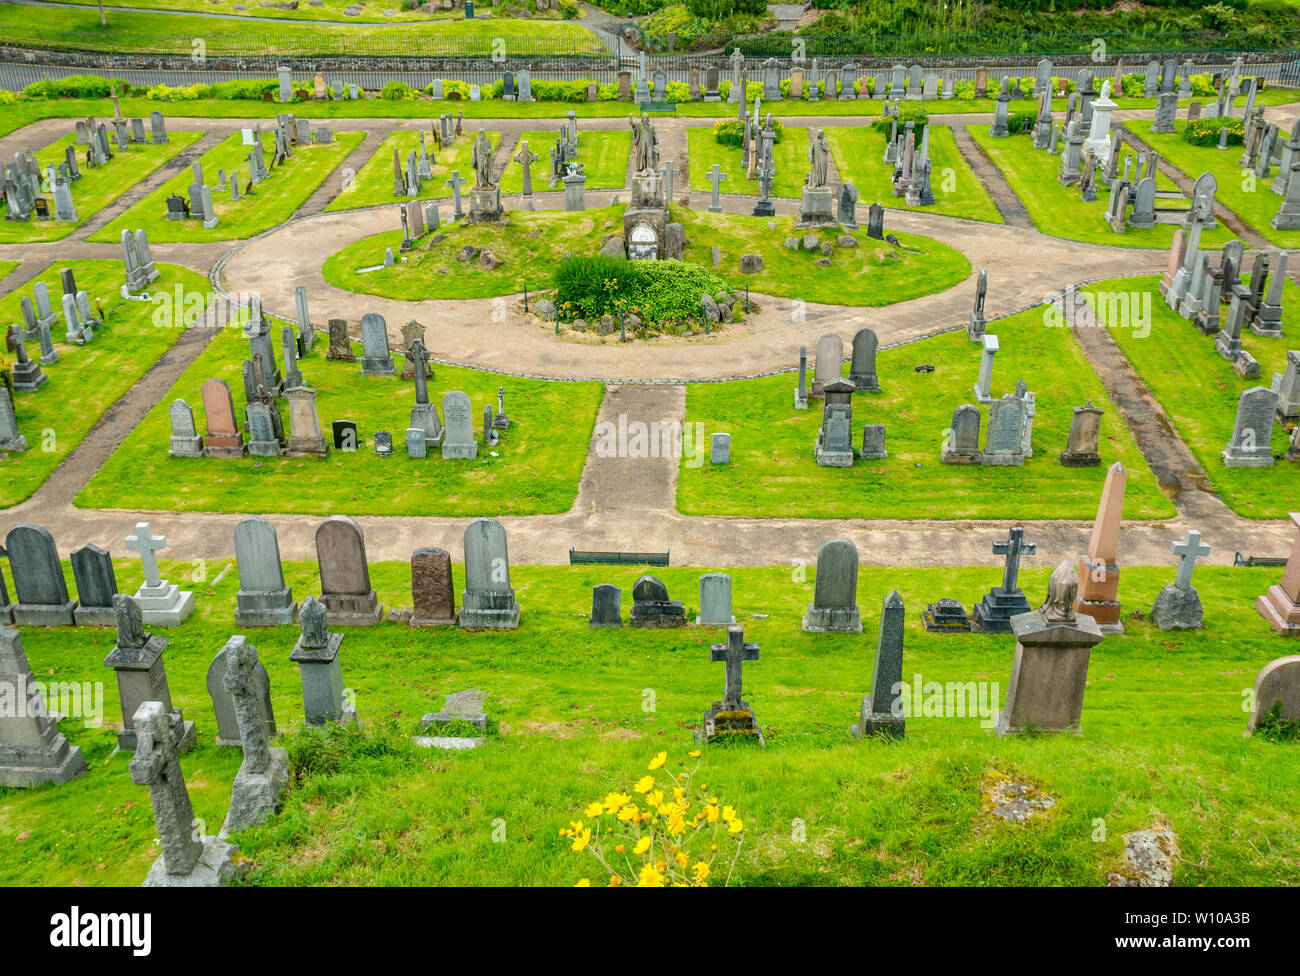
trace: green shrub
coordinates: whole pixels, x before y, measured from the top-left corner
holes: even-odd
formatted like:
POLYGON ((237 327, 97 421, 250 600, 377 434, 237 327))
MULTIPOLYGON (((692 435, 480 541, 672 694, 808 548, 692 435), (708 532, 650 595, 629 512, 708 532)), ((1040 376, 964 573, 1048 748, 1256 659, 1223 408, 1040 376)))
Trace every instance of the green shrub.
POLYGON ((633 303, 639 307, 638 315, 647 322, 658 325, 679 323, 701 319, 700 297, 705 294, 713 295, 726 289, 725 283, 717 276, 700 265, 676 260, 629 262, 637 266, 641 279, 639 292, 633 303))
POLYGON ((243 80, 218 82, 210 86, 212 98, 236 100, 251 100, 258 101, 263 100, 266 93, 275 93, 278 89, 278 81, 274 79, 263 79, 259 80, 243 80))
POLYGON ((1217 146, 1220 136, 1220 129, 1228 129, 1227 145, 1242 145, 1244 140, 1244 121, 1239 118, 1199 118, 1183 128, 1181 135, 1184 141, 1196 146, 1206 147, 1217 146))
MULTIPOLYGON (((743 143, 745 123, 736 119, 717 120, 713 127, 716 141, 722 145, 740 149, 743 143)), ((782 121, 773 117, 772 122, 774 137, 774 143, 779 143, 782 139, 784 127, 782 121)))
POLYGON ((577 19, 580 14, 580 9, 575 0, 559 0, 558 8, 563 18, 567 20, 577 19))
POLYGON ((739 14, 764 15, 767 10, 766 0, 688 0, 687 5, 693 15, 701 18, 714 21, 724 19, 739 14))
POLYGON ((211 97, 211 86, 202 84, 197 84, 186 87, 173 88, 166 85, 156 85, 146 90, 145 97, 150 100, 177 102, 202 99, 211 97))
POLYGON ((652 261, 635 261, 597 256, 568 258, 558 264, 554 276, 557 303, 564 319, 596 319, 603 315, 636 314, 646 324, 659 327, 697 321, 701 317, 700 296, 726 290, 725 282, 700 265, 676 260, 652 261))
POLYGON ((626 260, 601 256, 573 257, 561 261, 556 268, 553 281, 556 292, 556 301, 565 318, 596 318, 618 308, 617 302, 621 299, 625 302, 635 294, 639 286, 639 263, 626 260))
POLYGON ((68 98, 101 99, 116 94, 124 94, 130 87, 128 83, 119 79, 111 80, 96 76, 82 75, 75 75, 60 79, 39 81, 28 85, 22 93, 32 99, 68 98))
POLYGON ((400 80, 393 80, 386 83, 381 90, 380 95, 382 99, 394 101, 408 101, 415 100, 420 92, 400 80))
MULTIPOLYGON (((914 103, 899 103, 898 127, 901 132, 909 120, 915 123, 914 130, 918 141, 928 123, 928 112, 922 107, 914 103)), ((892 126, 892 116, 882 116, 872 122, 872 128, 886 135, 890 133, 892 126)))
POLYGON ((1009 134, 1014 135, 1031 131, 1036 121, 1036 112, 1027 112, 1019 111, 1008 114, 1008 128, 1009 134))

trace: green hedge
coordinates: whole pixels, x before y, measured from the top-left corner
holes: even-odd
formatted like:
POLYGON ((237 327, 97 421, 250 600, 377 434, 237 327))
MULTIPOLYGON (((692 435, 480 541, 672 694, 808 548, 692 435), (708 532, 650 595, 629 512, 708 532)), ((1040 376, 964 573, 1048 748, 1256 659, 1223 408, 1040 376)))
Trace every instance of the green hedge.
MULTIPOLYGON (((736 119, 728 119, 715 122, 713 128, 716 141, 722 145, 735 148, 741 148, 744 140, 745 123, 736 119)), ((784 126, 780 120, 773 118, 772 125, 774 136, 774 143, 779 143, 783 137, 784 126)))
MULTIPOLYGON (((919 140, 928 122, 928 112, 919 105, 906 103, 899 103, 898 127, 900 132, 904 129, 906 122, 911 121, 915 123, 914 130, 917 139, 919 140)), ((892 126, 892 115, 878 117, 871 124, 873 129, 886 135, 890 133, 892 126)))
POLYGON ((96 76, 82 75, 75 75, 60 79, 35 82, 25 87, 22 92, 26 97, 35 99, 70 98, 98 99, 129 92, 131 88, 128 82, 120 79, 111 80, 96 76))

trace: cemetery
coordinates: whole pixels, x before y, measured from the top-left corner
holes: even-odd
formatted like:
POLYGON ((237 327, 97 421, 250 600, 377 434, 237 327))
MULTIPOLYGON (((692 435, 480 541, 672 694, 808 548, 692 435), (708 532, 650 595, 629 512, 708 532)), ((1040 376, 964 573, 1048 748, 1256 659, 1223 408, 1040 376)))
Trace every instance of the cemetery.
MULTIPOLYGON (((181 66, 168 38, 208 12, 189 0, 139 10, 48 8, 68 33, 24 40, 25 64, 0 56, 0 819, 0 885, 101 887, 680 885, 1266 887, 1294 885, 1300 750, 1300 300, 1289 250, 1300 239, 1300 78, 1280 51, 1191 46, 1163 59, 1120 39, 1111 54, 918 52, 754 53, 762 34, 713 47, 662 41, 653 17, 595 6, 434 4, 387 13, 335 1, 232 11, 206 62, 181 66), (70 74, 69 55, 124 66, 121 79, 70 74), (127 41, 167 19, 156 43, 127 41)), ((0 39, 22 42, 12 10, 0 10, 0 39)))

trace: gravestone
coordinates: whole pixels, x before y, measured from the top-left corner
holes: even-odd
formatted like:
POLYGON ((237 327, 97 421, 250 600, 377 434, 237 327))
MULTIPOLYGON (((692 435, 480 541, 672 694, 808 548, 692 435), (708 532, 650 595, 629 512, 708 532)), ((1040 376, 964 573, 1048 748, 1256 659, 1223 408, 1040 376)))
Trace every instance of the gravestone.
MULTIPOLYGON (((239 636, 231 638, 216 654, 207 671, 205 683, 212 705, 217 724, 217 733, 215 744, 221 746, 241 746, 242 740, 233 700, 224 680, 229 670, 229 656, 234 642, 245 640, 239 636)), ((278 734, 270 693, 270 679, 263 664, 258 660, 248 679, 254 688, 259 707, 259 716, 268 739, 274 739, 278 734)))
POLYGON ((1300 654, 1273 659, 1259 671, 1253 686, 1252 706, 1246 732, 1247 737, 1276 722, 1293 724, 1300 721, 1300 654))
MULTIPOLYGON (((1300 637, 1300 531, 1298 531, 1290 553, 1280 582, 1272 586, 1256 600, 1256 609, 1275 632, 1283 636, 1300 637)), ((1293 523, 1300 529, 1300 513, 1294 512, 1289 514, 1293 523)))
POLYGON ((726 644, 710 645, 710 660, 725 662, 725 680, 724 695, 721 701, 715 701, 704 719, 703 727, 696 735, 696 742, 704 744, 720 739, 733 740, 755 739, 761 747, 765 744, 764 737, 748 701, 743 700, 742 667, 745 660, 757 660, 760 649, 757 644, 744 642, 742 629, 738 624, 728 627, 728 638, 726 644))
POLYGON ((823 543, 818 550, 813 602, 808 605, 801 625, 804 631, 823 633, 828 632, 859 633, 863 630, 856 598, 859 559, 857 549, 853 542, 844 538, 833 538, 823 543))
POLYGON ((444 550, 433 547, 423 547, 415 550, 411 558, 412 590, 413 608, 410 627, 456 626, 457 620, 454 591, 454 581, 450 555, 444 550))
POLYGON ((1240 398, 1231 439, 1221 454, 1224 465, 1231 467, 1261 467, 1272 466, 1274 462, 1271 449, 1271 438, 1275 412, 1276 394, 1268 388, 1257 386, 1244 391, 1240 398))
POLYGON ((228 458, 242 457, 245 452, 243 437, 235 420, 233 400, 228 384, 224 380, 210 379, 202 385, 202 398, 206 420, 203 453, 205 457, 228 458))
POLYGON ((977 402, 986 405, 991 404, 993 400, 990 393, 991 385, 991 375, 995 357, 1000 348, 998 337, 992 334, 984 334, 980 335, 981 349, 981 357, 977 381, 972 391, 977 402))
POLYGON ((377 313, 367 313, 361 319, 361 333, 363 348, 362 368, 361 372, 363 376, 393 376, 398 373, 389 348, 388 337, 385 319, 377 313))
POLYGON ((629 622, 632 627, 651 629, 662 629, 680 627, 686 624, 685 609, 680 601, 670 600, 665 585, 655 577, 647 574, 638 578, 633 588, 633 606, 629 616, 629 622))
POLYGON ((265 823, 279 808, 282 794, 289 780, 287 750, 269 747, 260 679, 265 673, 254 648, 241 636, 236 635, 227 643, 226 656, 228 669, 223 678, 224 687, 231 698, 240 734, 243 760, 234 780, 228 812, 219 836, 223 838, 232 833, 265 823))
POLYGON ((1120 525, 1127 475, 1122 463, 1117 461, 1108 470, 1087 552, 1078 561, 1077 599, 1074 605, 1075 613, 1090 616, 1097 622, 1103 634, 1124 634, 1118 595, 1119 570, 1117 559, 1120 525))
POLYGON ((156 554, 166 547, 166 537, 153 535, 149 523, 141 522, 135 525, 135 535, 125 538, 126 548, 140 553, 144 579, 134 598, 141 612, 144 623, 168 626, 178 626, 193 613, 195 601, 193 592, 181 590, 178 586, 161 577, 156 554))
POLYGON ((1019 525, 1010 529, 1008 540, 993 542, 993 553, 1005 555, 1003 579, 1001 585, 992 589, 975 607, 973 613, 978 633, 1011 633, 1011 618, 1018 614, 1026 613, 1031 609, 1017 581, 1021 555, 1033 555, 1036 551, 1036 543, 1023 541, 1023 530, 1019 525))
POLYGON ((979 449, 979 435, 982 414, 976 405, 963 404, 954 411, 951 424, 951 433, 947 433, 941 453, 941 461, 946 464, 982 464, 982 454, 979 449))
POLYGON ((711 444, 711 464, 730 464, 730 433, 713 433, 711 444))
POLYGON ((329 625, 367 626, 381 622, 383 611, 371 584, 363 534, 359 525, 348 516, 336 515, 323 520, 316 533, 316 545, 322 590, 320 601, 325 608, 329 625))
POLYGON ((508 552, 505 530, 495 519, 477 517, 466 529, 464 540, 465 562, 465 589, 462 594, 459 626, 464 629, 515 629, 519 626, 520 610, 510 585, 508 552))
POLYGON ((806 380, 807 364, 807 353, 806 346, 801 346, 798 371, 798 384, 794 392, 794 410, 808 409, 808 392, 806 380))
POLYGON ((699 613, 694 622, 698 625, 710 625, 727 626, 735 624, 736 620, 732 613, 732 581, 729 575, 722 573, 705 573, 699 579, 699 613))
POLYGON ((6 385, 0 383, 0 452, 25 452, 28 448, 28 442, 18 427, 12 397, 6 385))
POLYGON ((843 349, 842 339, 836 333, 826 333, 819 337, 815 352, 814 378, 811 387, 811 397, 820 398, 824 396, 823 390, 825 384, 840 379, 842 375, 843 349))
POLYGON ((883 604, 870 692, 862 698, 859 721, 852 729, 853 734, 860 737, 877 735, 887 738, 903 738, 905 733, 905 718, 899 697, 895 690, 902 680, 905 615, 904 602, 896 589, 886 597, 883 604))
POLYGON ((1064 560, 1051 575, 1047 599, 1039 609, 1017 615, 1011 622, 1017 641, 1005 706, 998 716, 995 727, 998 735, 1063 731, 1078 733, 1091 649, 1103 640, 1103 636, 1094 619, 1086 615, 1076 615, 1072 609, 1078 584, 1073 567, 1064 560))
POLYGON ((117 746, 123 751, 135 751, 137 744, 137 730, 133 721, 137 711, 145 702, 155 702, 160 705, 179 751, 185 752, 197 742, 197 734, 194 722, 185 720, 181 710, 172 706, 163 655, 169 644, 169 639, 144 632, 140 607, 132 597, 118 593, 113 599, 117 631, 116 643, 103 663, 115 672, 123 718, 123 728, 117 732, 117 746))
POLYGON ((328 320, 329 347, 326 354, 326 359, 335 361, 356 362, 356 357, 353 351, 346 320, 334 318, 328 320))
POLYGON ((1069 467, 1096 466, 1100 464, 1099 449, 1099 437, 1100 421, 1104 412, 1092 404, 1090 400, 1082 406, 1073 408, 1073 416, 1065 450, 1060 456, 1061 465, 1069 467))
POLYGON ((289 586, 285 583, 275 527, 264 518, 253 516, 241 520, 234 532, 234 546, 240 585, 237 595, 235 621, 237 627, 281 626, 293 623, 297 615, 297 606, 289 586))
POLYGON ((1161 631, 1200 629, 1203 625, 1203 609, 1199 595, 1192 585, 1192 576, 1196 559, 1210 554, 1210 547, 1200 541, 1200 532, 1189 530, 1182 542, 1170 543, 1170 551, 1180 558, 1175 582, 1164 587, 1157 597, 1148 619, 1161 631))
POLYGON ((350 725, 357 721, 355 707, 349 697, 345 696, 338 650, 345 635, 327 630, 328 612, 323 604, 310 595, 302 602, 299 613, 300 635, 290 656, 290 661, 299 665, 301 676, 305 722, 309 727, 329 724, 350 725))
POLYGON ((858 392, 880 392, 881 388, 876 371, 876 357, 878 346, 878 341, 875 333, 872 329, 864 327, 855 333, 852 344, 852 358, 848 380, 855 385, 858 392))
POLYGON ((469 396, 462 391, 452 390, 444 395, 443 404, 444 436, 440 447, 442 459, 475 459, 478 453, 478 446, 474 433, 472 406, 469 396))
POLYGON ((42 687, 35 682, 24 651, 20 633, 0 623, 0 689, 4 689, 7 707, 0 709, 0 787, 21 788, 49 783, 62 784, 77 778, 86 770, 80 747, 70 746, 65 736, 59 732, 57 719, 48 713, 42 687))
POLYGON ((249 864, 237 847, 215 837, 204 835, 194 826, 201 823, 195 817, 177 754, 185 750, 178 740, 165 703, 150 700, 141 703, 132 714, 132 721, 140 730, 139 747, 129 766, 132 783, 149 786, 161 853, 152 865, 143 883, 143 887, 225 887, 248 872, 249 864))
POLYGON ((981 464, 993 466, 1023 466, 1026 456, 1025 447, 1028 419, 1028 403, 1026 398, 1009 392, 999 400, 992 401, 989 405, 989 420, 986 444, 981 460, 981 464))
POLYGON ((5 540, 15 592, 15 601, 11 609, 13 623, 25 626, 73 626, 77 601, 70 598, 55 544, 51 534, 41 526, 30 523, 21 523, 10 530, 5 540))
POLYGON ((329 448, 322 433, 315 401, 317 391, 308 387, 298 387, 286 390, 285 394, 289 402, 291 435, 286 446, 285 456, 296 458, 324 457, 328 454, 329 448))
MULTIPOLYGON (((80 626, 115 626, 116 618, 113 606, 113 597, 119 593, 110 553, 91 543, 71 552, 70 559, 78 595, 78 604, 73 612, 75 623, 80 626)), ((0 596, 0 603, 6 602, 0 596)))
POLYGON ((598 628, 617 628, 622 626, 621 611, 621 589, 613 584, 600 584, 593 587, 591 612, 588 626, 598 628))
POLYGON ((857 387, 850 381, 836 378, 823 386, 824 401, 822 422, 816 435, 814 456, 818 466, 851 467, 854 460, 852 444, 852 396, 857 387))

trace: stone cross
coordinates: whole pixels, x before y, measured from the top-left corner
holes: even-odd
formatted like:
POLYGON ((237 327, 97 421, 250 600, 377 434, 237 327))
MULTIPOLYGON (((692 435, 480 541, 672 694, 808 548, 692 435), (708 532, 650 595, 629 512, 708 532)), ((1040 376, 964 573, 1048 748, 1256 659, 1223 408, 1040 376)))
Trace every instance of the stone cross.
POLYGON ((227 674, 223 678, 224 687, 231 697, 239 728, 244 759, 244 770, 254 774, 265 773, 270 763, 270 752, 260 698, 260 691, 254 675, 258 661, 256 653, 242 636, 237 636, 231 640, 227 674))
POLYGON ((720 172, 720 168, 718 164, 714 164, 706 177, 712 184, 712 202, 707 211, 714 213, 722 213, 719 194, 721 181, 726 179, 728 175, 720 172))
POLYGON ((521 164, 523 173, 522 182, 522 196, 531 196, 533 192, 531 178, 531 165, 541 157, 531 151, 526 140, 521 143, 521 149, 513 159, 521 164))
POLYGON ((1036 542, 1023 542, 1023 528, 1016 526, 1010 529, 1008 540, 993 542, 993 554, 1006 554, 1002 590, 1009 593, 1016 590, 1019 562, 1022 555, 1033 555, 1036 551, 1036 542))
POLYGON ((1203 556, 1208 556, 1211 550, 1209 545, 1200 542, 1200 533, 1190 529, 1182 542, 1171 543, 1171 552, 1180 557, 1175 583, 1178 588, 1185 589, 1191 589, 1191 582, 1195 563, 1197 558, 1203 556))
POLYGON ((145 576, 145 586, 157 588, 162 583, 156 553, 166 547, 166 536, 152 536, 149 523, 136 523, 136 535, 125 538, 125 547, 140 552, 145 576))
POLYGON ((465 181, 459 175, 458 170, 453 170, 451 178, 445 181, 445 185, 452 187, 453 193, 453 202, 454 206, 453 219, 460 220, 463 216, 463 212, 461 208, 461 200, 460 187, 464 185, 465 181))
POLYGON ((137 735, 137 747, 129 766, 131 779, 135 784, 149 786, 157 830, 168 875, 187 875, 194 869, 204 849, 195 827, 195 816, 178 759, 177 746, 166 709, 160 701, 143 702, 134 715, 134 725, 137 735))
POLYGON ((755 660, 759 658, 760 645, 745 642, 743 638, 743 628, 737 624, 728 628, 727 644, 710 645, 710 661, 725 661, 725 689, 723 703, 723 710, 738 710, 741 706, 742 684, 742 661, 747 660, 755 660))
POLYGON ((428 404, 427 377, 427 365, 429 358, 429 352, 421 339, 417 337, 408 344, 405 352, 405 356, 411 364, 414 372, 416 399, 417 404, 428 404))

